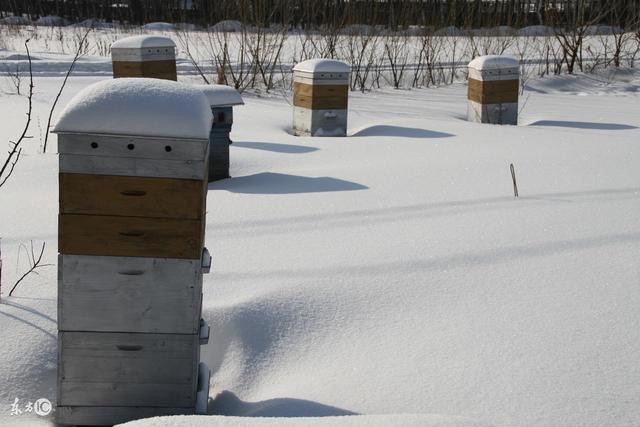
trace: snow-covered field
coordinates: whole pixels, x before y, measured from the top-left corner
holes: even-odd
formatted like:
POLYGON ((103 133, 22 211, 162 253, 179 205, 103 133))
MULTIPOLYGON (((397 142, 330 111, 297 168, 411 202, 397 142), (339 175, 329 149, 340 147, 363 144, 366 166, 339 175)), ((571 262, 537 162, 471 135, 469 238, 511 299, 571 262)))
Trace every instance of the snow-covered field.
MULTIPOLYGON (((522 99, 519 127, 474 124, 466 121, 466 86, 462 83, 438 89, 380 91, 351 94, 349 138, 304 138, 290 135, 292 108, 285 94, 266 97, 245 94, 246 106, 235 108, 231 178, 209 186, 206 245, 214 255, 214 271, 205 278, 204 316, 212 327, 210 343, 201 352, 212 372, 209 413, 234 417, 160 419, 131 423, 139 427, 178 425, 343 425, 348 426, 429 425, 623 426, 640 424, 640 95, 640 73, 622 72, 615 75, 552 77, 531 82, 522 99), (521 197, 514 199, 509 164, 515 165, 521 197)), ((34 425, 53 421, 30 414, 10 416, 11 403, 55 398, 56 347, 57 161, 55 142, 44 155, 39 148, 50 105, 63 78, 41 72, 35 79, 35 116, 26 154, 0 193, 0 229, 3 263, 3 293, 0 308, 0 425, 34 425), (44 261, 52 265, 27 278, 10 298, 7 289, 28 267, 22 244, 46 242, 44 261)), ((0 97, 2 153, 9 139, 19 136, 27 98, 4 92, 0 97)), ((60 110, 77 91, 110 75, 85 73, 70 78, 59 105, 60 110)))

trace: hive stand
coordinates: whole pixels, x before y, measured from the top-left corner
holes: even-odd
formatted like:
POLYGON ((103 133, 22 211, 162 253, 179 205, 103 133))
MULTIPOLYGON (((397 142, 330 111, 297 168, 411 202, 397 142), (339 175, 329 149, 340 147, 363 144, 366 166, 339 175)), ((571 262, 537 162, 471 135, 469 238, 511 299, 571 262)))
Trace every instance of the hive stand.
POLYGON ((517 59, 506 56, 489 55, 476 58, 468 64, 469 77, 468 82, 468 121, 493 124, 517 125, 518 117, 519 71, 519 63, 517 59))
MULTIPOLYGON (((126 79, 97 82, 105 96, 89 96, 92 86, 77 95, 67 107, 54 131, 58 134, 59 168, 58 367, 57 422, 61 424, 111 425, 151 416, 206 413, 210 371, 200 360, 200 345, 208 341, 209 327, 201 320, 202 274, 208 271, 212 260, 204 246, 209 122, 193 121, 194 134, 185 138, 175 135, 149 136, 118 134, 118 124, 137 115, 134 96, 140 96, 137 85, 149 79, 126 79), (121 108, 102 120, 113 123, 113 133, 91 133, 88 129, 102 118, 81 120, 117 98, 121 108)), ((203 108, 208 112, 206 97, 190 86, 153 79, 158 84, 157 95, 145 102, 172 103, 161 95, 163 88, 179 84, 182 90, 192 90, 193 114, 203 108)), ((173 119, 169 116, 147 117, 143 127, 173 119)))
POLYGON ((232 142, 229 138, 233 123, 233 106, 244 105, 244 102, 238 91, 231 87, 224 85, 204 85, 199 87, 207 97, 212 110, 213 120, 209 140, 209 182, 229 178, 230 158, 229 147, 232 142))
POLYGON ((175 53, 176 45, 170 38, 157 36, 134 36, 119 40, 112 44, 111 48, 113 72, 114 78, 133 77, 144 77, 170 80, 177 81, 176 57, 175 53))
POLYGON ((298 136, 346 136, 348 112, 348 99, 350 72, 350 65, 340 61, 325 59, 312 59, 297 64, 293 69, 293 133, 298 136))

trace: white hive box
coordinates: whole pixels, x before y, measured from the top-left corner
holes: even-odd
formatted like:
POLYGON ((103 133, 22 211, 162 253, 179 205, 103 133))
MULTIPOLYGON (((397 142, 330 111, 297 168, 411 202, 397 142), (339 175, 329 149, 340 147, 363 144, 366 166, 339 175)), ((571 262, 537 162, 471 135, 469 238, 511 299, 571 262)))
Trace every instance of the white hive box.
POLYGON ((112 44, 111 48, 113 71, 114 78, 131 77, 143 77, 172 80, 176 81, 177 79, 175 44, 170 38, 158 36, 134 36, 117 41, 112 44))
POLYGON ((59 214, 58 326, 59 336, 57 422, 63 424, 110 425, 150 416, 195 413, 197 395, 205 396, 209 381, 199 381, 199 345, 208 335, 208 327, 201 322, 202 276, 211 263, 204 246, 209 132, 212 119, 206 95, 191 86, 163 80, 139 78, 108 80, 94 84, 75 96, 62 114, 54 131, 58 134, 60 199, 59 214))
POLYGON ((326 59, 314 59, 299 63, 293 69, 293 131, 295 135, 328 136, 346 136, 348 112, 348 98, 350 74, 350 66, 341 61, 326 59))
POLYGON ((518 113, 519 73, 519 60, 506 56, 489 55, 476 58, 468 64, 469 77, 468 82, 468 120, 474 122, 496 124, 506 124, 517 125, 518 113))

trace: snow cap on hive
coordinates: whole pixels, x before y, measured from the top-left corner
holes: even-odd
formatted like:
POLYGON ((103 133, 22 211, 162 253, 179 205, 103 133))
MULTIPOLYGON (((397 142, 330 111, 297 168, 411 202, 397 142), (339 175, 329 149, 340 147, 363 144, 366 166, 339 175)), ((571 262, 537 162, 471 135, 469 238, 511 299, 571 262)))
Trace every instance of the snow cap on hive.
POLYGON ((195 86, 205 94, 211 107, 227 107, 239 105, 244 105, 244 102, 239 92, 235 89, 229 86, 223 85, 214 84, 210 85, 203 85, 195 86))
POLYGON ((132 49, 155 48, 176 47, 176 46, 172 39, 167 37, 157 36, 142 35, 140 36, 134 36, 125 38, 114 42, 111 46, 112 49, 132 49))
POLYGON ((495 55, 488 55, 482 56, 476 58, 469 63, 467 67, 478 70, 489 70, 511 68, 515 68, 519 67, 519 63, 518 59, 509 56, 495 55))
POLYGON ((293 67, 293 71, 308 73, 319 73, 323 72, 336 73, 347 73, 351 71, 350 65, 341 61, 330 59, 311 59, 299 63, 293 67))
POLYGON ((166 80, 142 78, 123 78, 101 81, 85 88, 72 99, 63 111, 53 132, 58 133, 86 133, 160 137, 190 139, 208 139, 213 118, 207 98, 202 91, 191 85, 166 80))

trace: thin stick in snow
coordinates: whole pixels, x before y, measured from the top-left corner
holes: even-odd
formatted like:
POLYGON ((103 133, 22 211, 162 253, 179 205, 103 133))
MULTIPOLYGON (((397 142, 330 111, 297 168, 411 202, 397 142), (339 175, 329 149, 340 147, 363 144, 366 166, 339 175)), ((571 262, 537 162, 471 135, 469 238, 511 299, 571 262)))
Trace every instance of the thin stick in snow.
POLYGON ((517 183, 516 178, 514 165, 511 162, 510 167, 510 169, 513 183, 514 197, 519 197, 517 183))

